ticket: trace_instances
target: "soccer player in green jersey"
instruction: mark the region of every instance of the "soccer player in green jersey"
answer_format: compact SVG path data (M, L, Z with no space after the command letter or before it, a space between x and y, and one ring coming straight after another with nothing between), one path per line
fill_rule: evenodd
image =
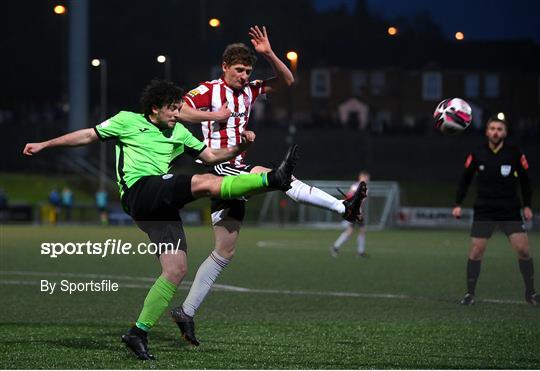
M207 197L233 199L270 188L286 191L290 187L291 175L297 159L297 146L292 146L278 168L267 173L220 177L210 174L181 175L169 174L171 160L185 153L197 158L208 164L217 164L233 158L245 150L255 139L254 132L243 132L242 143L233 147L218 149L209 148L197 139L181 124L177 122L182 103L183 90L171 82L154 79L145 89L141 98L143 114L123 111L93 128L83 129L40 143L27 143L23 151L25 155L32 156L46 148L62 146L76 146L85 145L98 140L116 139L116 156L117 178L123 207L156 246L168 245L166 249L157 253L162 269L162 273L149 291L136 324L122 337L122 341L142 360L155 359L148 349L147 333L156 323L168 306L177 288L187 271L187 244L178 210L196 198Z

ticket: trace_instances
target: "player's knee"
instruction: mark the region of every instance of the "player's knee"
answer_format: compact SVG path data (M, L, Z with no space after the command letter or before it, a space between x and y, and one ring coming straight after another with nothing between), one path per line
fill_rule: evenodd
M219 196L221 188L221 179L218 177L211 174L197 174L192 177L192 181L191 186L193 194L198 197L211 196Z
M229 244L231 245L223 246L216 246L216 250L219 255L224 258L229 260L233 258L235 254L236 248L236 244Z
M527 245L522 245L524 246L516 246L515 248L518 255L518 258L521 259L526 260L530 258L530 256L529 249Z
M182 264L177 266L172 267L168 267L163 271L163 275L171 282L177 285L179 284L187 273L187 265Z
M473 242L469 256L472 260L478 260L482 259L483 256L486 248L486 246L481 244L474 244Z

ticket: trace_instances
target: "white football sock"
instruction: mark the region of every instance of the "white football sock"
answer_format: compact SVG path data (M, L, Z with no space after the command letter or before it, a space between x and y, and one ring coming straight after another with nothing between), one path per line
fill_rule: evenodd
M350 235L347 230L343 232L342 232L340 236L338 238L334 243L334 245L333 245L336 250L340 248L348 239Z
M185 313L189 316L193 316L200 305L207 295L221 271L224 268L229 264L230 260L222 257L214 250L198 269L196 275L189 292L182 306Z
M285 193L292 199L297 202L314 206L333 211L341 215L343 215L345 211L345 207L342 201L341 201L327 193L315 187L310 186L296 179L291 182L291 188Z
M362 234L358 235L357 242L358 242L357 251L360 255L361 254L365 253L365 235L360 235Z

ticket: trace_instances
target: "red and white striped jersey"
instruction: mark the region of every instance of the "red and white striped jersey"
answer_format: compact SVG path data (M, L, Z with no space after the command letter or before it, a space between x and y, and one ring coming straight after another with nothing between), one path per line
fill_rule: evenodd
M252 106L259 95L264 94L264 90L265 82L261 80L255 80L250 82L241 90L234 90L230 87L222 79L218 79L201 83L198 87L190 91L184 96L184 100L190 107L201 110L216 111L220 109L224 102L228 102L228 107L231 111L231 116L226 123L220 123L213 121L207 121L202 123L202 129L205 144L210 148L222 148L231 147L240 143L241 139L240 134L246 130ZM245 151L229 162L239 165L243 163L245 155Z

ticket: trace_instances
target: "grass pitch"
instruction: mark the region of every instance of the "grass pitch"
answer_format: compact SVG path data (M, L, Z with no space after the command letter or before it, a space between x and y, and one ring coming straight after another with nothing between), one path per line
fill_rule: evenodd
M483 263L475 307L461 307L456 303L464 293L465 269L469 240L466 232L392 231L368 233L367 243L368 259L356 259L353 239L343 247L339 258L331 258L328 248L339 232L327 231L243 228L236 257L218 280L219 286L209 295L196 316L197 332L202 345L195 349L180 341L177 327L164 316L150 334L150 349L159 359L155 362L139 362L120 344L120 336L137 317L148 288L159 273L159 264L152 255L111 256L104 258L86 255L63 256L53 259L39 253L42 242L105 241L108 237L133 242L147 241L146 236L133 227L30 227L0 226L0 294L3 302L0 319L0 368L161 368L210 368L233 369L254 368L301 369L413 368L418 369L449 368L540 369L540 309L526 305L523 299L523 286L514 254L500 233L493 238ZM113 293L41 293L39 280L84 282L104 276L120 284L120 291ZM198 266L212 250L213 236L210 227L187 228L190 271L185 281L192 280ZM182 284L172 304L179 305L187 293L188 285ZM540 244L540 234L530 234L533 254Z

